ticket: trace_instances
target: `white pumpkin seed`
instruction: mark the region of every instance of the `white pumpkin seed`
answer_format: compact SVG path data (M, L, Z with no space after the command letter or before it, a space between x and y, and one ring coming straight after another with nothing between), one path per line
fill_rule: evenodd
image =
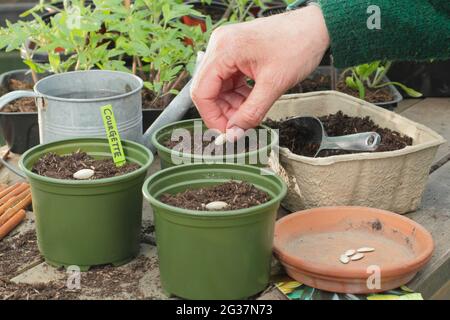
M221 201L214 201L205 205L205 208L208 210L219 210L223 209L229 205L225 202Z
M341 255L339 259L341 263L345 264L349 263L350 259L349 257L345 255Z
M351 257L349 258L353 261L356 261L361 259L365 256L364 255L363 253L357 253Z
M73 176L75 179L82 180L90 179L95 173L94 170L90 169L81 169L73 174Z
M368 252L373 252L375 249L371 247L362 247L358 249L357 248L357 252L363 253Z
M215 145L222 145L226 143L227 141L226 137L226 133L220 133L222 134L218 135L214 141Z
M356 252L356 250L352 249L347 250L344 254L344 255L348 257L349 257L355 254Z

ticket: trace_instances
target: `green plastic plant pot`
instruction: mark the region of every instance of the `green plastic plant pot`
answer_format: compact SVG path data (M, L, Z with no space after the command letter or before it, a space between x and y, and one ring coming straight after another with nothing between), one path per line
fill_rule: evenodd
M277 212L281 199L286 195L286 186L280 178L266 170L253 166L233 164L194 164L176 166L157 172L145 181L142 192L153 208L162 286L167 293L188 299L242 299L252 296L265 289L269 281L274 227ZM268 193L272 199L266 203L246 209L213 212L189 210L167 205L158 200L163 193L178 193L190 188L199 188L219 184L231 180L245 181Z
M148 168L153 160L153 156L146 147L130 141L123 141L123 146L127 161L139 164L139 169L121 176L94 180L65 180L41 176L31 171L32 166L40 157L49 152L53 152L62 155L69 154L79 149L96 158L111 158L108 140L99 138L81 138L54 142L37 146L24 153L20 159L19 164L29 180L31 188L33 209L36 219L36 227L39 250L50 265L67 267L73 265L79 266L83 271L94 265L106 264L121 265L133 259L138 254L142 214L142 196L141 189Z
M184 153L179 151L175 151L163 145L163 142L171 138L172 132L177 129L183 128L184 129L193 130L195 121L202 122L203 131L207 129L207 128L201 119L189 119L172 123L162 127L153 134L151 138L152 143L157 150L159 156L161 161L161 168L166 168L182 164L207 163L232 163L252 165L260 167L264 167L268 165L267 160L271 151L278 143L278 136L276 132L270 128L264 125L260 125L257 129L263 129L267 130L267 143L255 150L248 152L235 154L221 155L214 156L188 153Z

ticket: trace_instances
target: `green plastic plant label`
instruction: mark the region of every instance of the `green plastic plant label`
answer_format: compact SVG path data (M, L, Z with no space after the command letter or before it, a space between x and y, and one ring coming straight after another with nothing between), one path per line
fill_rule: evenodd
M112 107L112 105L108 105L101 107L102 118L106 132L114 162L117 167L123 166L126 162L125 156L117 126Z

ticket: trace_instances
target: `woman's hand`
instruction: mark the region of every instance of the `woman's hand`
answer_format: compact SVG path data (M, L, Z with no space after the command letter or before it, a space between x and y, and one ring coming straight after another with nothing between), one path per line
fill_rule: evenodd
M265 18L259 18L252 21L218 28L212 35L202 62L193 80L191 91L192 98L207 126L223 132L232 132L257 126L261 122L271 106L284 92L307 77L319 64L330 42L324 18L319 7L312 5L301 9ZM247 83L247 79L253 79L256 83L251 88Z

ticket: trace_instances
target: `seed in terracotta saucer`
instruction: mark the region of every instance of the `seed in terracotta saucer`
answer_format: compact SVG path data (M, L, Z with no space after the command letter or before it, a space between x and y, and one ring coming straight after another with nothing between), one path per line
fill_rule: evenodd
M373 252L375 249L371 247L362 247L358 249L357 248L357 252L364 253L369 252Z
M73 174L73 178L80 180L83 180L90 179L94 174L95 173L94 170L90 169L81 169Z
M356 261L361 259L365 256L364 255L363 253L357 253L350 258L352 261Z
M344 255L349 257L355 254L356 252L356 250L352 249L347 250L344 254Z
M341 255L339 259L341 263L345 264L349 263L350 259L349 257L345 255Z
M214 201L205 205L205 208L208 210L219 210L223 209L229 205L226 202L222 201Z

